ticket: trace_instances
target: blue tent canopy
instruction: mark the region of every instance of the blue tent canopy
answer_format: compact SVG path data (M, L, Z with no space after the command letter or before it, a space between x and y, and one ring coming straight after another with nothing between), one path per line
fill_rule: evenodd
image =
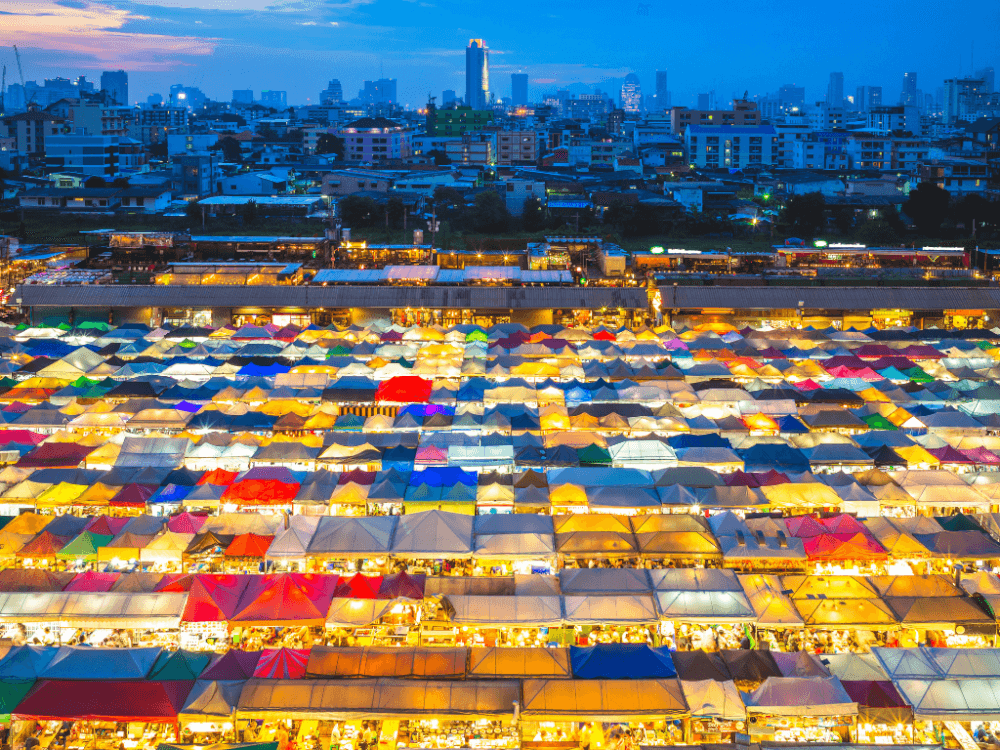
M653 648L645 644L599 644L585 647L570 646L571 665L574 677L580 679L637 679L674 678L677 674L669 650L665 648Z
M779 471L806 472L810 470L809 459L799 450L786 445L770 444L759 444L740 452L745 464L745 470L749 472L766 472L772 469Z
M12 680L27 680L39 678L55 657L59 648L47 646L13 646L0 661L0 679L7 681Z

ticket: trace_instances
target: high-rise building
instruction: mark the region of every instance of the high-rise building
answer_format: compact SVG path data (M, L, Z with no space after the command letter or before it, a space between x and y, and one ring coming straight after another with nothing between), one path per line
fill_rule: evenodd
M642 95L640 81L636 74L630 73L626 77L621 89L620 97L622 110L627 113L639 113L642 108Z
M984 79L984 93L988 94L995 92L995 71L993 66L989 66L976 71L976 78Z
M844 99L844 76L842 72L831 72L829 80L826 101L829 107L834 107L836 108L843 107Z
M900 103L904 105L915 105L918 103L917 96L917 72L906 72L903 77L902 89L900 97Z
M287 107L287 92L279 90L266 90L261 92L260 99L260 103L268 107L279 109L283 109Z
M128 104L128 74L122 70L116 71L106 71L101 74L101 91L106 92L110 98L116 105L125 106Z
M190 110L199 109L204 106L207 96L197 87L189 87L182 84L175 84L170 87L170 100L173 105L178 106L186 107Z
M331 105L343 101L343 92L341 84L337 78L330 80L326 89L320 93L320 103L323 105Z
M869 112L872 107L882 106L882 87L878 86L859 86L856 91L855 102L855 109L860 112Z
M670 94L668 88L667 70L657 70L655 74L655 109L665 111L670 108Z
M948 124L952 124L959 120L975 120L982 100L985 81L981 78L953 78L944 80L943 103L943 111L944 121Z
M715 94L713 90L712 92L697 95L697 109L701 111L715 110Z
M363 89L359 93L359 98L363 103L370 104L396 104L397 98L397 79L379 79L374 81L365 81Z
M489 74L488 49L482 39L471 39L466 50L466 93L465 104L475 110L485 110L489 105Z
M778 89L778 99L781 110L786 113L797 112L803 111L805 107L805 91L804 87L799 87L794 84L785 84Z
M516 107L521 106L526 106L528 103L528 74L522 73L513 73L511 77L512 104Z
M245 89L247 90L233 90L232 95L232 100L233 104L246 105L252 105L254 101L254 95L253 90Z
M453 90L444 90L442 93L442 106L448 106L456 102L457 100L456 92Z

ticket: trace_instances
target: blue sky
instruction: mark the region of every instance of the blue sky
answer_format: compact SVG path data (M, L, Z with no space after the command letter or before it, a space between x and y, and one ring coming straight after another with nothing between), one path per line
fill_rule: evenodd
M228 99L235 88L286 89L291 103L315 102L329 79L339 78L348 97L354 96L365 78L396 77L400 103L418 106L447 87L464 92L464 49L470 37L482 37L491 49L491 88L499 97L510 94L510 72L528 72L532 97L571 84L616 92L627 72L637 72L646 92L653 90L654 70L667 68L675 104L693 104L697 93L714 89L721 103L747 89L751 95L775 91L783 82L805 85L809 102L824 98L829 71L844 71L846 96L858 85L883 85L887 101L896 101L904 71L917 71L919 88L931 94L944 78L969 72L973 44L975 68L1000 64L1000 4L994 0L967 0L958 6L924 0L888 0L863 6L821 4L802 0L718 0L708 3L668 3L663 0L621 0L609 3L586 0L505 0L491 3L463 0L3 0L0 4L0 29L5 45L15 40L21 49L27 80L82 74L98 78L101 70L123 68L130 72L130 99L140 100L177 82L198 86L213 98ZM7 67L7 83L18 81L12 51L4 47L0 59Z

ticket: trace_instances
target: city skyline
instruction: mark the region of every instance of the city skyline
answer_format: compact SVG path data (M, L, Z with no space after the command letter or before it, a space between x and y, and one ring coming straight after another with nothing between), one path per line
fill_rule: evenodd
M971 32L955 18L936 19L912 5L906 7L913 22L897 30L889 12L870 31L880 41L858 51L845 63L842 50L821 42L849 22L832 19L821 31L803 23L806 11L791 3L781 3L773 11L791 13L803 32L792 41L765 44L750 33L760 22L751 18L740 39L726 41L731 60L760 55L765 46L775 53L753 71L731 66L724 56L696 54L704 42L696 37L661 54L653 40L668 11L654 4L617 11L603 22L601 39L585 33L587 14L556 4L539 21L560 23L560 32L550 41L533 35L524 24L515 24L498 11L485 10L471 24L469 14L456 4L381 0L246 0L237 11L232 0L12 0L5 11L5 23L21 51L26 81L83 74L94 80L103 70L127 70L131 102L144 101L148 93L164 94L176 83L199 87L212 99L227 100L235 89L285 89L291 104L316 103L330 78L340 79L346 91L358 91L366 80L395 77L399 82L399 103L418 108L445 89L465 91L465 48L470 38L483 38L490 51L491 92L497 99L510 96L510 73L522 71L529 73L529 99L560 88L598 88L614 96L629 73L637 74L644 91L654 92L655 70L669 70L673 104L693 106L700 92L715 91L720 104L745 90L760 97L789 82L805 87L807 104L823 100L830 71L844 71L844 92L852 92L859 86L882 86L892 100L906 72L916 72L924 92L932 93L945 79L996 63L1000 45L985 19L992 16L1000 23L1000 8L979 2L981 22ZM928 59L903 42L922 29L935 35L940 53ZM0 59L8 68L8 83L17 82L13 51L6 47ZM615 33L627 33L633 45L606 44ZM694 11L682 10L681 16L695 18ZM391 16L395 26L382 25Z

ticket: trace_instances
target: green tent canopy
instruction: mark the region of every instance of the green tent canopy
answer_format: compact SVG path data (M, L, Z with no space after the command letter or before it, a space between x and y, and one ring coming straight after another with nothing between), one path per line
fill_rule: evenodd
M11 714L24 697L30 690L35 683L35 680L5 680L0 682L0 723L9 723L11 720Z
M154 665L148 678L149 680L170 681L185 681L196 680L201 673L208 665L213 655L207 652L197 652L180 649L176 651L162 651Z
M89 531L83 531L56 554L56 558L67 559L81 559L89 561L97 560L98 548L106 546L114 537L110 535L95 534Z

